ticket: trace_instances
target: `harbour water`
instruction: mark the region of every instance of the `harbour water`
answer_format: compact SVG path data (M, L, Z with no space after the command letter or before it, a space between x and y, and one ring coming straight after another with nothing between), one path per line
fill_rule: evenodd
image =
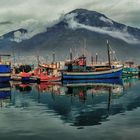
M1 104L0 113L0 139L5 140L12 140L10 139L19 140L29 139L40 140L54 140L58 139L77 140L89 140L93 139L98 140L139 140L140 138L140 94L140 82L138 78L130 78L128 79L124 79L121 81L110 82L108 81L85 82L75 83L52 83L30 84L24 84L15 82L11 83L4 84L0 86L0 106Z

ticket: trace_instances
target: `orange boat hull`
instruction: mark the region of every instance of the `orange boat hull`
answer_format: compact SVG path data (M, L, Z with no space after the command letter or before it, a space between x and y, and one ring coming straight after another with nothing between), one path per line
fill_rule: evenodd
M45 77L40 77L39 76L40 82L52 82L61 81L61 77L59 75L58 77L52 76L49 77L49 76Z

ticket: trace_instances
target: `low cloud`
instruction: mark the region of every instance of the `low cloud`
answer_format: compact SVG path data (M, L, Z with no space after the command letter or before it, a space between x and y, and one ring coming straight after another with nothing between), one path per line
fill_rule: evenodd
M9 21L2 21L4 22L0 22L0 25L4 25L11 24L13 23Z
M67 23L68 23L69 28L71 28L75 30L75 29L82 28L95 32L102 34L105 34L111 36L111 37L119 39L124 41L130 44L140 44L140 40L137 39L132 35L127 32L127 26L122 30L118 30L114 28L104 27L100 28L98 27L90 26L79 23L78 24L78 20L77 22L75 18L76 14L77 13L71 13L73 14L68 14L65 18ZM108 22L112 22L108 19L105 20L104 18L104 21Z
M90 0L87 2L83 2L83 0L77 0L79 1L71 0L73 1L60 0L62 1L54 0L55 1L49 0L26 0L26 2L24 1L15 0L11 0L7 2L5 0L1 0L0 3L0 21L11 21L13 24L8 27L6 25L1 28L0 29L0 35L2 35L13 30L15 30L22 26L24 26L25 22L30 25L30 20L34 21L36 22L32 23L33 27L35 23L36 27L37 29L39 24L39 26L43 26L45 25L46 27L50 26L50 23L52 23L57 20L58 20L62 13L63 14L64 14L74 9L82 7L86 4L85 3L91 2L94 0Z
M140 20L139 15L140 11L139 7L140 3L138 0L121 0L123 1L114 0L112 1L108 0L102 1L104 0L87 0L89 1L77 0L78 1L73 0L69 1L65 0L57 1L59 0L25 0L27 1L19 0L9 0L8 2L4 0L0 0L0 22L5 21L9 21L13 23L11 24L7 24L3 25L0 29L0 35L1 35L10 31L15 30L20 26L26 22L30 24L29 20L34 20L35 22L33 24L37 25L36 29L37 28L39 23L40 26L44 26L45 23L47 27L48 22L51 22L58 19L62 13L66 13L77 8L83 8L100 12L106 15L112 19L114 19L118 21L118 22L122 22L128 25L139 26L140 24ZM37 24L35 23L38 22L38 24ZM120 12L120 14L117 13Z

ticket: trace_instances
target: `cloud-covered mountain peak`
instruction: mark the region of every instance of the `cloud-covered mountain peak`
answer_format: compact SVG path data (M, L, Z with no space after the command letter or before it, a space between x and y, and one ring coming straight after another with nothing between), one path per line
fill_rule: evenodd
M70 12L71 13L66 14L66 16L71 14L75 14L76 15L75 18L78 22L82 24L82 23L86 25L94 26L98 26L100 27L105 26L107 27L112 25L113 23L113 21L105 16L104 14L99 13L95 11L92 11L84 9L77 9Z
M61 32L63 30L67 30L67 28L70 29L68 33L73 32L80 29L81 30L87 30L87 31L103 35L103 36L107 36L105 35L112 37L112 38L121 40L129 44L140 44L140 29L135 28L127 26L123 24L121 24L110 19L103 14L97 12L84 9L76 9L62 16L56 22L47 28L47 23L42 26L40 24L31 22L30 26L24 31L24 29L21 30L21 29L11 32L3 36L5 40L5 38L7 38L11 40L9 41L19 42L17 43L24 41L24 40L28 40L37 36L39 36L39 34L49 34L50 30L51 32L51 37L53 33L53 37L54 36L59 32L57 31ZM46 37L42 35L42 38L46 38L47 39Z
M116 38L124 41L130 44L140 44L139 36L140 30L138 30L135 28L129 27L125 25L118 23L108 18L104 15L94 11L91 11L83 9L77 9L65 15L64 18L63 22L65 22L68 26L70 28L74 30L79 29L84 29L101 34L106 35L108 35L114 38Z

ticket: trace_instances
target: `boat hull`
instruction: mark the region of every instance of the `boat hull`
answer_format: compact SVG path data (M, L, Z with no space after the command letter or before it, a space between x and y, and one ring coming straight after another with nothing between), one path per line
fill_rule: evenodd
M138 76L139 74L139 72L137 68L131 68L127 67L129 68L123 68L123 77L127 77Z
M0 64L0 82L9 82L11 78L10 79L11 75L11 69L10 65L2 64Z
M33 83L37 82L38 78L37 80L37 77L31 77L33 76L29 77L22 77L17 75L13 75L11 78L12 81L16 81L25 82Z
M62 79L65 80L81 80L88 79L86 80L91 79L105 79L116 78L120 78L122 75L122 68L118 68L120 69L113 69L105 71L99 72L63 72L62 75Z
M40 82L54 82L61 81L61 77L60 76L58 77L52 77L40 78L39 79Z
M21 80L21 82L28 82L33 83L37 82L37 78L35 77L22 77Z

